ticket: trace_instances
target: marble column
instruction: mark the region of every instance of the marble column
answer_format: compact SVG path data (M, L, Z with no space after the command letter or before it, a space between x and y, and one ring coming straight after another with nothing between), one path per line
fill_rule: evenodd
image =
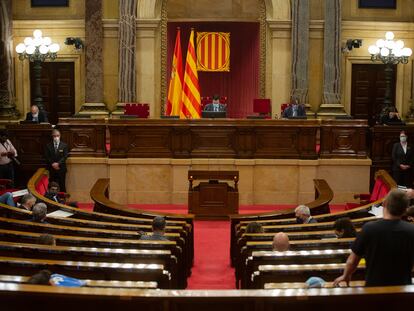
M309 109L308 98L308 69L309 47L309 0L292 0L292 67L291 96L298 99L300 103L305 104Z
M136 32L137 10L137 0L120 0L119 3L119 73L117 113L121 109L123 104L127 102L136 102L137 97L136 94Z
M318 112L318 116L327 116L346 115L343 104L341 102L341 22L341 0L325 0L324 45L324 73L323 96L323 100Z
M80 109L79 114L84 115L104 116L108 115L108 111L103 101L103 33L102 10L102 0L89 0L85 2L85 23L86 45L85 51L86 59L86 74L85 97L85 103Z
M14 101L15 92L14 85L13 48L12 37L12 0L0 0L0 119L14 119L19 117L19 113L16 108Z

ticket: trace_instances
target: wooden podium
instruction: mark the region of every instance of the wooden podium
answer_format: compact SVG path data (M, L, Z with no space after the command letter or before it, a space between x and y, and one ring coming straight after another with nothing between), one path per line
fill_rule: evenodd
M206 171L188 170L189 190L188 203L189 213L193 214L198 218L226 218L229 214L238 214L239 196L238 189L239 171ZM219 182L225 180L229 180L234 182L234 187L230 186L227 182ZM202 180L197 186L193 186L193 180Z

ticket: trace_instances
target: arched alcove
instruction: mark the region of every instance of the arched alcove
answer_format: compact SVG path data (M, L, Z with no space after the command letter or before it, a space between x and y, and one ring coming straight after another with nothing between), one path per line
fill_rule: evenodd
M159 15L154 12L154 16L160 16L161 20L161 35L160 37L161 43L161 113L163 113L164 106L168 85L168 22L224 22L239 22L243 23L256 22L258 26L258 39L259 43L258 56L258 88L256 97L265 97L266 57L266 34L267 26L266 22L268 17L273 16L273 6L271 0L246 0L242 1L232 0L214 0L210 1L184 0L159 0L154 4L154 8L161 9L161 14ZM182 45L183 51L186 49L186 45Z

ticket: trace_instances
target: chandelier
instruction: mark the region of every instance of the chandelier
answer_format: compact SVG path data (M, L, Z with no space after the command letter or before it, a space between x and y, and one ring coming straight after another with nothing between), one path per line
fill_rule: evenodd
M385 64L390 64L390 65L399 63L406 64L408 63L408 58L412 55L412 51L409 47L404 47L404 41L400 40L394 41L394 33L390 31L385 33L385 40L381 39L377 40L375 45L369 46L368 50L371 55L371 61L380 61Z
M33 37L27 37L24 39L24 43L21 43L16 46L16 51L18 54L20 60L29 59L30 62L43 62L47 59L56 59L58 52L60 48L59 44L53 43L50 37L42 37L42 31L37 29L33 33Z

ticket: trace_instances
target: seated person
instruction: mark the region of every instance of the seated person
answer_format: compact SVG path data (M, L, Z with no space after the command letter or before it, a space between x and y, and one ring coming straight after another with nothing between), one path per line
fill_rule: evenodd
M47 224L47 223L45 220L47 216L47 207L45 203L38 203L34 205L32 211L32 222Z
M297 99L294 99L292 103L287 107L285 109L282 114L282 117L285 118L304 117L306 117L306 111L304 105L300 104L299 103Z
M335 233L338 238L347 238L356 237L356 231L352 222L350 218L348 217L344 217L337 219L334 224L334 229Z
M302 224L317 223L317 220L312 217L310 211L309 207L308 207L305 205L299 205L295 210L295 215L297 223Z
M168 238L164 236L165 232L166 223L165 218L160 216L156 216L153 220L152 227L153 233L150 235L145 234L141 235L140 239L143 240L157 240L168 241Z
M81 287L86 285L86 281L74 278L59 274L53 274L48 270L42 270L30 277L27 283L30 284L43 285L47 285L67 287Z
M29 193L25 195L24 195L21 200L20 204L18 204L18 207L26 210L31 211L33 206L36 202L36 198L31 194Z
M305 283L306 287L309 288L322 288L324 287L326 282L321 278L319 277L310 277Z
M13 195L9 192L6 192L0 196L0 203L15 207L16 206L13 199Z
M56 246L56 241L53 235L49 234L44 234L40 235L37 242L39 243L37 244L47 245Z
M380 123L380 124L385 125L399 125L404 123L401 119L401 118L396 108L396 107L393 106L388 108L388 112L384 113L381 118Z
M220 96L218 95L214 95L212 99L212 103L208 104L204 107L204 111L221 112L226 112L226 105L223 104L219 102Z
M35 104L34 103L31 107L31 111L26 114L26 121L31 121L35 123L47 123L48 121L47 115L46 112L39 110L39 107Z
M262 233L264 232L263 228L261 224L256 222L250 222L246 227L246 233Z
M44 196L49 199L58 203L68 205L74 207L78 207L77 202L68 202L65 200L71 196L67 193L66 192L64 197L59 196L60 188L58 183L53 181L48 184L48 190L45 194Z
M279 232L274 236L273 240L272 247L274 251L282 252L287 251L288 251L290 247L289 238L287 234L283 232Z

